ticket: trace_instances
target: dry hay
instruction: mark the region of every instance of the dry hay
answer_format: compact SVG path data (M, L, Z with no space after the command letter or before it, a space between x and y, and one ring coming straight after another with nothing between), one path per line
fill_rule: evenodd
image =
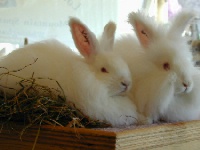
M50 88L46 86L40 85L36 83L37 80L41 80L43 78L34 78L34 72L31 77L27 79L14 75L14 73L20 71L25 68L34 64L29 64L23 68L16 70L9 71L7 68L2 68L6 70L4 74L0 74L0 80L2 76L12 76L16 77L20 79L19 86L20 84L20 90L17 90L11 87L5 87L0 85L0 123L3 129L4 124L11 122L23 123L25 129L34 125L51 125L55 126L56 125L65 127L66 126L70 127L83 128L96 128L109 127L110 125L104 122L99 121L90 119L89 117L85 115L71 103L70 103L68 99L64 96L63 91L58 82L54 80L49 78L48 80L56 82L60 88L59 90L57 89ZM12 95L7 93L8 89L11 91L14 91Z

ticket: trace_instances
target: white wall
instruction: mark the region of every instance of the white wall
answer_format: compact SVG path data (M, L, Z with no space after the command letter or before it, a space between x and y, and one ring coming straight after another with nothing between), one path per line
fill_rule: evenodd
M127 15L131 10L135 10L142 5L143 0L140 1L136 0L0 0L0 43L5 43L5 42L22 45L26 36L28 38L30 43L44 39L51 38L56 38L70 46L74 46L71 38L71 34L69 31L68 22L69 16L75 16L81 19L84 23L88 25L90 29L98 35L100 34L104 26L107 22L111 20L117 23L120 23L120 26L116 29L121 32L127 32L127 23L125 20L127 19Z

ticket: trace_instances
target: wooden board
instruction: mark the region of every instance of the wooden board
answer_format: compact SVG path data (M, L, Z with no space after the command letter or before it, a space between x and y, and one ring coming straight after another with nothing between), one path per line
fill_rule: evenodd
M132 149L134 150L145 149L149 150L153 149L158 150L160 149L165 150L175 150L179 149L184 150L200 150L200 121L191 121L191 122L168 124L146 126L123 128L117 128L95 129L78 129L63 127L42 126L39 131L39 127L32 127L27 130L20 139L19 133L13 130L4 127L0 134L0 150L29 150L33 149L38 150L55 150L82 149L111 150L117 149L118 150L128 150ZM21 126L16 126L15 129L19 127ZM36 141L36 144L33 143Z

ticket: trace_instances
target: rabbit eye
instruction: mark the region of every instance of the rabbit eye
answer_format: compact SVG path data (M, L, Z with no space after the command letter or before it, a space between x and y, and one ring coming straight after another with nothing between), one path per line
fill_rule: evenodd
M168 64L167 62L163 64L163 68L167 71L171 69L170 68L169 62Z
M108 73L107 69L103 67L101 68L101 72L106 73Z

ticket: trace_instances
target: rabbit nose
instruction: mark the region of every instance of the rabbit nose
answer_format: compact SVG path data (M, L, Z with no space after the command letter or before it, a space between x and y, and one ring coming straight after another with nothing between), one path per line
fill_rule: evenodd
M185 91L183 92L187 92L188 88L188 84L183 82L183 86L185 87Z
M187 88L188 86L188 84L184 83L183 82L183 86Z
M121 82L121 84L124 88L125 91L128 89L129 83Z

